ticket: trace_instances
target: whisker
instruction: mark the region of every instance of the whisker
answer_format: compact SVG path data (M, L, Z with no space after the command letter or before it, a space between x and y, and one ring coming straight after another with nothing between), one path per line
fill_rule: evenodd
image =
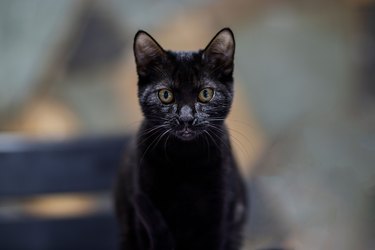
M227 126L227 129L236 133L246 140L251 146L252 150L255 151L254 144L253 146L253 141L251 135L248 134L244 134L244 133L238 130L231 127ZM248 123L244 122L240 120L230 119L229 119L211 118L207 120L210 121L222 121L227 120L239 123L248 127L252 129L254 129L256 128L252 125ZM215 126L217 126L214 124L210 124ZM230 135L233 137L234 137L231 133Z
M208 139L209 138L207 138L205 133L202 134L202 135L205 140L205 142L207 146L208 155L208 159L210 159L210 145Z
M211 139L215 146L219 149L221 148L219 146L216 142L216 141L208 131L204 131L204 133L206 133Z
M162 131L162 127L158 127L160 128L157 128L153 131L151 135L145 137L142 141L137 144L139 146L145 143L149 138L153 137L153 136L161 131ZM142 137L146 134L144 134L140 136L142 136Z
M231 151L230 147L222 138L222 136L226 134L222 129L212 125L213 124L206 124L213 129L212 131L213 135L217 137L221 142L221 143L227 147L228 151ZM220 135L218 135L214 132L219 132Z
M170 139L171 134L169 134L166 139L164 145L164 154L167 160L170 161L169 157L167 151L168 153L167 148L167 144L169 137Z
M251 148L253 151L254 153L255 149L253 143L251 140L251 138L248 138L248 136L241 132L237 130L232 128L228 128L228 129L230 132L234 132L238 134L243 138L245 139L247 143L251 146ZM234 135L232 135L233 137L234 139Z
M148 146L144 152L140 160L140 162L141 164L143 160L148 151L153 144L160 138L168 132L171 130L168 130L163 133L157 136Z
M155 148L158 144L164 135L171 131L171 129L169 129L166 131L162 134L161 133L161 137L160 135L159 138L156 142L151 150L154 150Z
M243 155L248 156L250 155L248 151L247 151L245 146L241 143L241 141L229 132L228 133L229 137L233 139L233 143L235 143L236 144ZM216 125L211 124L207 125L212 128L218 132L222 135L227 134L221 128L214 126Z
M167 127L167 124L162 124L148 129L146 129L143 131L142 131L143 133L139 136L142 136L147 134L157 129Z

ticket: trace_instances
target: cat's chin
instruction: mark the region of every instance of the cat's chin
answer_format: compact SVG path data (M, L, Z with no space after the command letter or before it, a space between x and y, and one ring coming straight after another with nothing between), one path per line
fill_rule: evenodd
M184 129L184 130L177 131L175 132L175 136L179 139L185 141L190 141L194 140L197 136L197 132L187 129L189 130Z

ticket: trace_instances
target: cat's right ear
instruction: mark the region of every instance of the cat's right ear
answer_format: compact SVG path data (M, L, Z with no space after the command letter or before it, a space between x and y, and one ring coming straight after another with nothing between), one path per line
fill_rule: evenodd
M165 57L165 52L163 48L158 44L154 38L144 31L141 30L136 33L134 40L133 48L137 69L138 75L146 75L151 65L156 63L161 60Z
M233 72L234 63L235 41L233 33L230 28L225 28L218 32L203 51L203 59L211 68L216 69L220 68L221 72L227 75L231 75Z

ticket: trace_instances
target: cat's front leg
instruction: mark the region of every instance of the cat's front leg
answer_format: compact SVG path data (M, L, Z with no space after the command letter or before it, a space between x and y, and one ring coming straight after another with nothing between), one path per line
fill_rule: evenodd
M162 215L159 210L155 208L153 204L146 194L142 193L137 193L134 198L133 202L136 212L137 217L139 220L141 225L144 229L146 233L149 240L149 250L173 250L174 246L173 239L168 227ZM144 244L143 242L140 244Z

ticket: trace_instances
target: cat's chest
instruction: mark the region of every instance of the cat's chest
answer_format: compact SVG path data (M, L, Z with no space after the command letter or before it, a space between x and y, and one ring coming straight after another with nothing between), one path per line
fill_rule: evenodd
M176 207L192 207L205 208L207 203L211 203L223 196L221 191L225 190L224 181L224 171L219 162L213 161L212 160L211 165L200 164L190 165L174 164L176 165L166 165L162 166L154 163L149 170L146 170L142 176L146 177L141 180L141 187L151 198L157 204L171 208Z
M219 216L223 202L223 191L225 188L221 180L220 176L199 176L186 174L185 176L179 176L169 180L163 179L163 185L157 184L151 189L149 194L155 205L159 209L170 226L176 229L184 225L192 223L199 223L207 220L211 220L216 216L209 217L215 210Z
M152 165L148 165L142 175L141 186L142 190L148 195L155 207L161 214L176 241L188 248L181 247L176 249L196 249L196 247L190 246L192 239L196 239L202 236L206 230L213 232L219 232L225 208L225 199L228 187L225 183L225 166L221 165L221 161L211 161L209 166L204 163L198 163L194 165L188 165L189 161L187 159L184 165L179 164L173 165L159 165L154 161Z

